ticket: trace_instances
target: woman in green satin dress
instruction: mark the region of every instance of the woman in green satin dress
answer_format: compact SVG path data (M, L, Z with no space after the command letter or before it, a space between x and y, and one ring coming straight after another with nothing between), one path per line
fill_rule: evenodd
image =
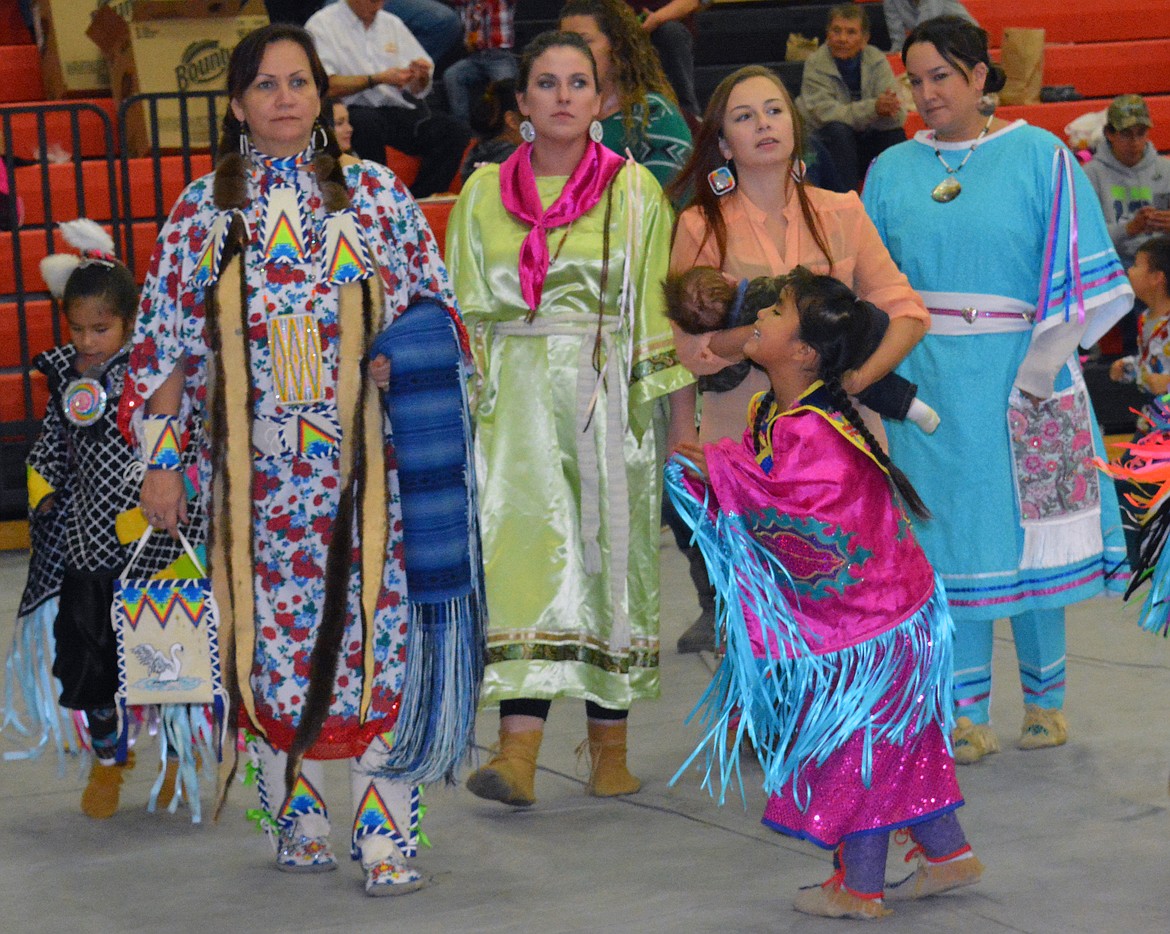
M626 767L626 715L633 700L658 696L658 556L661 474L653 412L656 401L693 380L675 356L661 288L669 257L671 209L650 171L600 146L598 75L588 47L575 33L547 33L531 42L521 65L519 100L527 142L503 165L484 165L467 181L449 224L448 262L476 356L477 372L473 403L490 629L482 704L501 707L500 753L467 779L474 794L517 806L533 804L535 763L550 702L560 696L581 698L587 705L592 795L629 794L641 786ZM668 444L694 436L693 412L680 407L670 424Z

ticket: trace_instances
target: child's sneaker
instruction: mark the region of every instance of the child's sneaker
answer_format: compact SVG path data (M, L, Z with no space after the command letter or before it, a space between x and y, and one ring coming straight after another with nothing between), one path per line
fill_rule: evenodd
M1017 748L1027 750L1059 746L1067 742L1068 734L1067 722L1061 709L1048 709L1028 704L1025 708L1025 716Z
M130 752L125 763L104 764L99 761L95 761L81 799L81 810L88 816L95 819L108 819L116 813L120 798L120 790L126 771L134 766L134 753Z

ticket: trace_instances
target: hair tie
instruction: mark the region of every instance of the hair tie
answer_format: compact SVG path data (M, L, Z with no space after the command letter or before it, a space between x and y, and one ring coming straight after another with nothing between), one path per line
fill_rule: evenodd
M110 234L94 221L83 217L71 221L61 222L58 226L62 239L70 246L77 250L77 254L60 252L50 254L41 260L40 267L42 275L52 295L59 300L63 297L69 277L72 273L83 266L95 264L111 268L120 264L115 252L115 244Z
M745 295L749 285L749 279L743 277L740 281L737 287L735 296L727 315L727 327L730 328L745 325L751 323L751 319L745 320L740 320L743 313Z

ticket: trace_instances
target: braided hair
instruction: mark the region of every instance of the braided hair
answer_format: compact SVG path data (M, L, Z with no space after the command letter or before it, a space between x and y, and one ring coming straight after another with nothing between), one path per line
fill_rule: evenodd
M804 267L798 266L786 277L785 291L792 295L800 318L800 339L818 353L818 377L823 381L830 401L864 440L873 456L887 472L893 485L911 512L920 519L930 518L930 512L905 474L894 464L866 426L841 384L841 374L860 365L866 357L867 339L873 326L875 306L856 297L849 287L831 276L814 274Z

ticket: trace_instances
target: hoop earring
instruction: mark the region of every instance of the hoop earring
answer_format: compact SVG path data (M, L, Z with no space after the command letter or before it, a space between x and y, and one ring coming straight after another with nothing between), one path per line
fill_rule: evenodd
M319 120L315 120L312 132L310 146L314 152L319 151L323 152L327 150L328 144L328 135L326 130ZM321 141L319 145L316 142L319 133Z
M731 167L731 163L729 159L725 164L711 171L707 176L708 184L715 195L720 197L734 190L737 186L737 182Z
M241 121L239 134L238 145L240 155L246 159L250 157L252 150L250 139L248 135L248 127L246 123Z
M536 129L530 120L526 119L519 124L519 133L523 141L527 143L532 143L536 138Z
M604 135L604 129L601 123L596 119L591 122L589 129L589 136L592 141L599 144L602 143Z

